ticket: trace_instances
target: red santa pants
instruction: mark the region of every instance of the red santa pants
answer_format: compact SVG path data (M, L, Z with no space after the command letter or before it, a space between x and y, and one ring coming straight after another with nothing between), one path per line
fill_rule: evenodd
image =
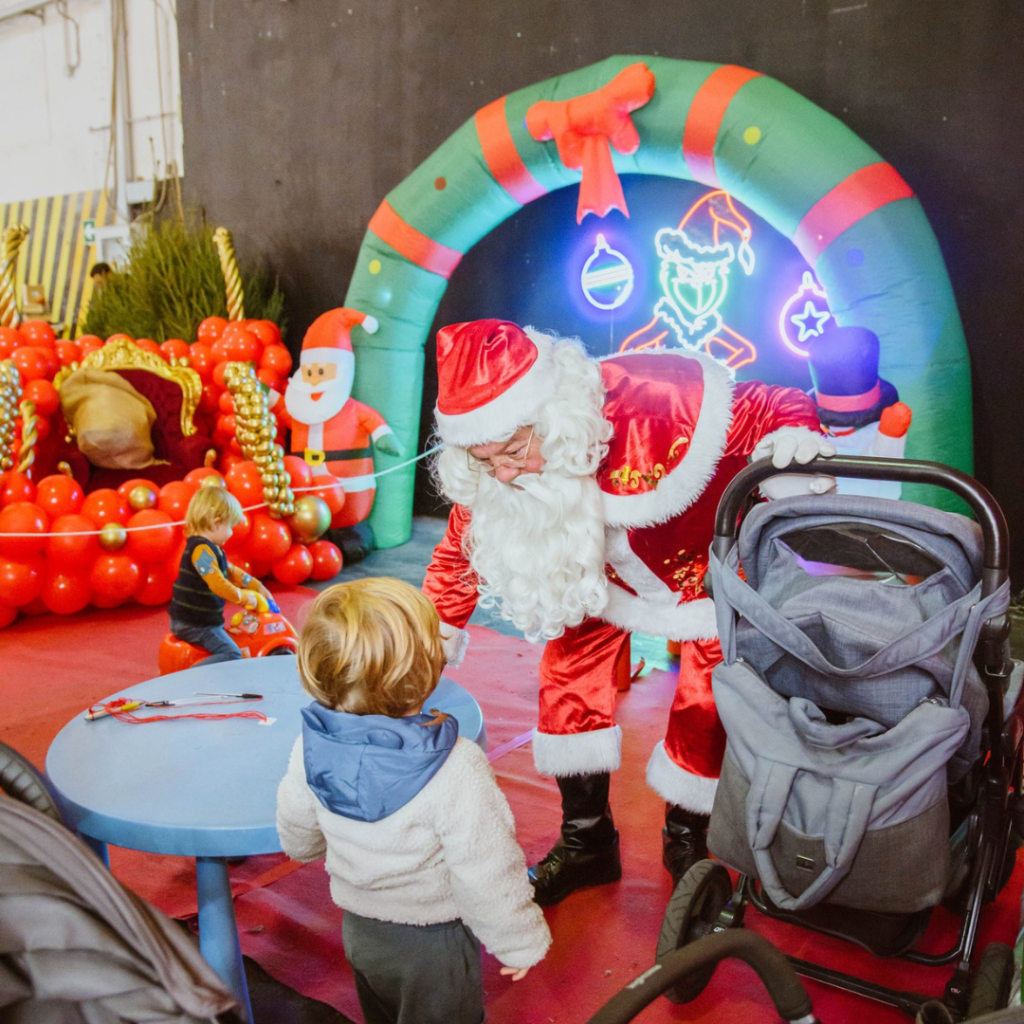
M548 641L540 664L539 732L553 736L570 736L614 727L616 692L615 667L629 636L624 630L597 619L589 619L554 640ZM681 645L678 685L669 715L664 751L671 763L688 775L707 780L719 778L726 740L712 697L711 672L722 657L718 639L685 641Z

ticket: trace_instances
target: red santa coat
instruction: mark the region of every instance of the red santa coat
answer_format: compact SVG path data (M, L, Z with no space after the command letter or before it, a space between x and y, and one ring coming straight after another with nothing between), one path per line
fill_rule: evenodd
M813 400L798 390L752 382L734 384L724 366L704 356L669 351L617 355L601 362L605 393L603 413L615 431L597 475L605 506L609 601L599 620L590 618L547 645L541 667L540 718L533 749L538 769L547 774L566 775L614 769L619 763L620 732L614 722L615 664L632 630L684 641L679 682L665 743L653 755L647 778L665 799L701 811L709 810L725 743L711 697L710 672L720 658L713 605L703 589L715 514L722 493L761 439L778 430L821 433ZM457 504L452 510L446 535L435 550L423 587L444 622L463 629L477 604L476 580L461 545L471 512Z
M277 401L273 411L281 422L290 429L290 452L304 458L316 473L328 472L339 479L345 490L345 505L332 520L332 528L349 527L369 517L375 495L375 478L371 440L388 431L386 422L377 410L350 397L337 414L323 423L305 424L293 419L287 411L285 401Z

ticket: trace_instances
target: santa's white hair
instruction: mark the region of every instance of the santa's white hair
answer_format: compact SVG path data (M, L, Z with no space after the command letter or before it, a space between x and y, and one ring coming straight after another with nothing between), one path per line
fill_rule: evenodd
M540 474L521 474L511 484L499 482L494 476L471 468L466 448L447 446L436 460L435 472L441 491L451 500L469 508L473 516L464 538L465 552L480 581L481 606L494 608L532 640L552 639L589 617L599 615L607 603L603 502L595 473L606 452L612 428L602 414L604 389L598 363L586 355L578 341L543 336L538 342L552 344L558 379L554 396L538 412L532 425L540 439L544 465ZM508 440L509 434L492 440Z

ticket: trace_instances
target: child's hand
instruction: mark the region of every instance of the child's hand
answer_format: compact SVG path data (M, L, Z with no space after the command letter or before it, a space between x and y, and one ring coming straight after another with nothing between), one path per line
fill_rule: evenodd
M244 590L242 593L243 604L246 609L252 611L256 611L258 607L258 600L255 592L250 590Z
M511 976L511 981L516 982L525 978L530 969L529 967L520 969L505 966L500 968L500 975Z

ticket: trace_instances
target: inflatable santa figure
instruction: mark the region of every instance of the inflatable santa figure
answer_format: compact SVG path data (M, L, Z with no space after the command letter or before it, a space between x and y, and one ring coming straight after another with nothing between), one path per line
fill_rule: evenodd
M447 530L427 571L424 588L439 612L451 664L460 659L466 624L479 600L536 640L547 640L540 668L540 714L532 745L537 770L557 778L562 797L562 835L548 855L530 870L538 903L555 903L580 886L613 881L621 875L617 836L608 802L609 773L619 766L621 733L614 719L616 665L633 629L681 641L680 675L666 736L650 757L646 779L669 805L663 837L664 864L677 877L706 854L705 835L725 745L710 689L711 668L721 659L713 606L703 587L716 507L727 484L751 457L771 456L779 467L834 452L822 435L812 399L800 391L751 382L735 384L726 367L702 354L674 350L620 354L598 362L578 345L495 319L447 326L438 333L437 429L446 446L436 466L441 489L454 503ZM800 477L805 489L826 490L832 480Z
M900 401L896 388L889 382L879 377L880 342L876 334L866 328L831 326L811 341L808 352L808 362L819 419L839 454L894 459L903 458L907 435L912 419L912 410ZM902 492L899 481L879 481L839 477L836 482L836 492L897 499Z
M290 451L302 457L316 473L329 473L339 479L345 490L345 504L332 520L332 530L341 532L332 538L341 544L347 562L356 560L373 546L368 524L361 526L356 537L353 529L368 517L376 495L372 443L388 454L400 455L400 449L391 429L377 410L350 397L355 363L350 332L357 326L371 335L377 331L376 319L353 309L337 308L318 317L305 334L298 369L289 382L281 403L276 392L272 397L272 407L277 418L291 429Z

